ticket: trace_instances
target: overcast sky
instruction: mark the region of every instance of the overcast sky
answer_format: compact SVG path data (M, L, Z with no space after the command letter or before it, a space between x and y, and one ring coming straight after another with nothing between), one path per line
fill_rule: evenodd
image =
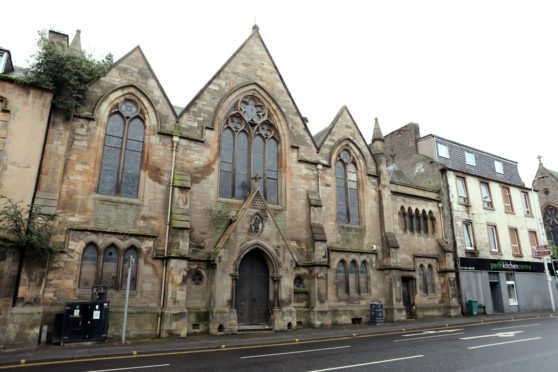
M542 155L545 166L558 171L556 136L558 132L558 1L471 1L396 1L290 1L149 1L39 1L21 0L9 3L9 16L0 21L0 46L11 50L14 65L27 66L36 47L37 30L53 29L73 36L76 29L82 29L82 47L99 58L111 52L117 60L134 47L140 45L174 106L185 106L250 34L254 21L259 25L261 34L303 116L309 117L309 130L314 134L330 123L342 105L346 104L367 141L371 139L374 118L378 116L384 135L410 122L420 123L421 135L434 134L519 162L519 171L526 185L530 185L538 164L537 155Z

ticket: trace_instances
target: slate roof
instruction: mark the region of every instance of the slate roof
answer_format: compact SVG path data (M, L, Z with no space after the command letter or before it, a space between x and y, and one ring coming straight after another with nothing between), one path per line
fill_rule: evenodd
M437 144L440 143L448 146L449 158L436 155L436 160L442 165L449 169L484 178L521 187L526 187L518 172L517 162L480 150L474 148L457 142L433 135L429 135L419 139L422 141L427 138L431 137L435 139L435 152L437 155ZM476 165L470 165L466 163L465 156L465 151L474 154ZM494 160L502 162L504 172L503 174L496 172Z

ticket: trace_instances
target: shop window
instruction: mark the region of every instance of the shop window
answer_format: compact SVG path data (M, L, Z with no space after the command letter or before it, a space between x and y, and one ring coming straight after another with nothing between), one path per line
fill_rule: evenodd
M518 301L515 283L515 280L514 273L506 273L506 282L509 305L518 305Z

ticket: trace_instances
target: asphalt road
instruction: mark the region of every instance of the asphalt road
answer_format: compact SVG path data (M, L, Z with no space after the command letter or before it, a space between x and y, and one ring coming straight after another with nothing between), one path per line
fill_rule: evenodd
M395 334L349 337L305 343L297 342L274 345L188 351L161 352L157 354L92 359L87 361L65 361L17 368L18 371L164 371L332 371L336 370L367 371L496 371L528 371L533 372L558 371L558 318L542 318L481 325L439 329L431 331L418 331Z

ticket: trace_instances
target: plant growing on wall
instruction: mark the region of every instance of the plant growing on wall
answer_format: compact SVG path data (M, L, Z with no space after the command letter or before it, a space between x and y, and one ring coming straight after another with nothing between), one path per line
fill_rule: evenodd
M21 203L15 203L10 199L2 196L0 199L1 210L0 208L0 249L12 250L16 250L39 259L45 263L50 257L55 255L64 251L63 245L51 244L51 239L53 232L53 225L56 219L56 215L42 213L39 206L22 206Z
M554 259L558 259L558 248L554 242L553 240L548 240L548 243L551 248L551 258Z
M69 53L67 48L62 47L54 41L48 39L46 32L40 30L37 44L38 50L33 56L33 61L26 75L27 80L31 83L54 90L53 106L64 111L69 117L76 112L85 99L89 83L103 75L113 63L113 56L109 54L101 60L96 60L89 54L82 51Z

